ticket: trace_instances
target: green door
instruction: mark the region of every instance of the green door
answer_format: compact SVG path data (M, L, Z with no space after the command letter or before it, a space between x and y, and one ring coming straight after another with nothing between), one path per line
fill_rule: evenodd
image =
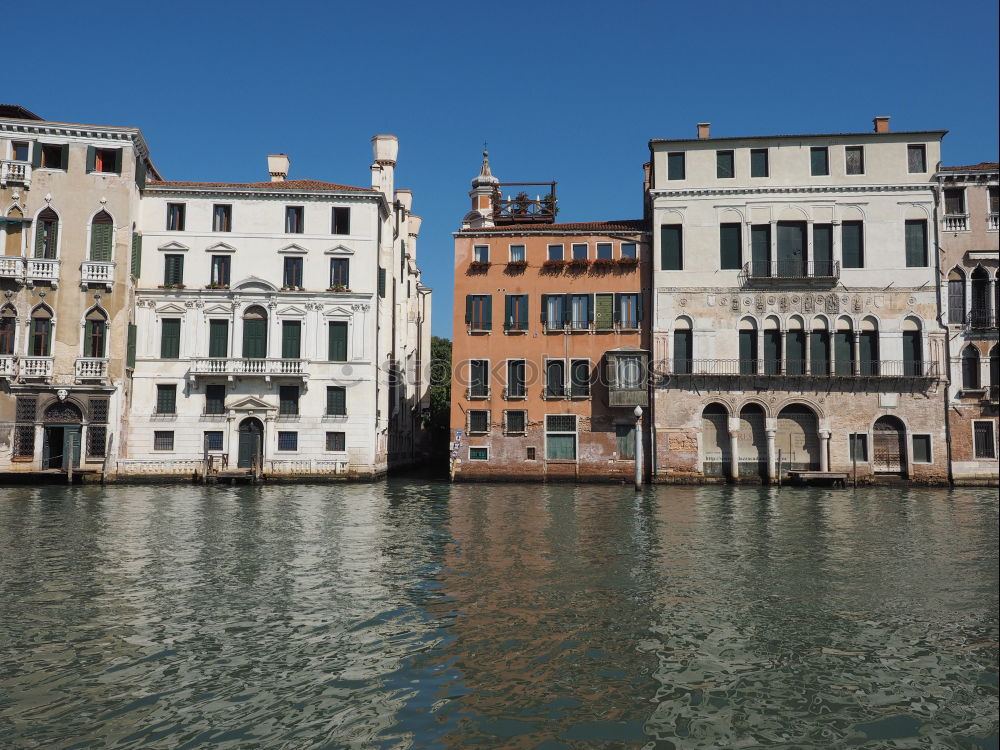
M251 468L256 456L259 460L262 444L263 430L260 421L254 418L247 418L240 424L239 431L238 460L237 464L238 468Z
M243 358L265 358L267 355L267 323L266 319L248 318L244 320L243 339Z
M777 249L777 275L781 277L797 277L805 275L805 258L806 230L805 223L799 222L778 222Z

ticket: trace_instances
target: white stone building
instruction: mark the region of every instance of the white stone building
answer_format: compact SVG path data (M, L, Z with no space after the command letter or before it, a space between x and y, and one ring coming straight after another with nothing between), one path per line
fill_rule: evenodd
M890 133L887 118L876 118L874 133L711 138L708 123L699 124L697 139L651 140L649 203L654 240L654 359L658 364L654 392L654 478L659 481L703 481L709 478L772 482L780 470L856 472L862 482L884 475L931 482L947 481L947 437L943 418L944 329L938 320L934 177L944 131Z
M267 157L270 181L246 184L150 181L142 194L141 263L136 300L136 342L125 456L117 464L122 478L202 472L209 456L214 470L259 470L269 477L321 475L364 478L382 475L393 465L415 460L420 411L427 398L427 379L422 375L430 345L430 290L422 286L415 260L420 218L411 213L411 194L393 187L397 145L394 135L373 137L372 187L354 187L306 179L288 180L289 158L280 154ZM409 378L396 382L390 374L404 367Z

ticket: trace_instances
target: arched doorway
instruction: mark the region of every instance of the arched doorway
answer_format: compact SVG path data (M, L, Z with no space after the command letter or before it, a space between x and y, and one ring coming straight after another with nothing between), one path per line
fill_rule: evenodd
M907 462L906 449L905 426L898 418L891 416L882 416L874 423L873 438L873 468L876 473L905 475Z
M747 404L740 412L740 427L738 435L739 467L739 475L750 477L758 476L765 479L768 475L767 466L767 442L765 416L763 408L756 404Z
M806 406L799 404L785 406L778 414L775 439L775 450L781 450L782 470L805 471L812 471L820 469L820 447L817 418L814 412Z
M247 309L243 317L243 358L249 358L262 359L267 357L267 328L268 320L266 311L260 306L255 305Z
M728 413L725 407L718 403L714 403L706 406L703 412L702 423L702 451L703 455L702 472L708 476L728 476L731 462L730 457L730 444L728 430Z
M82 423L82 414L79 408L72 403L57 401L46 408L43 416L44 428L42 469L51 469L66 470L71 464L74 468L80 465Z
M260 420L254 417L248 417L241 422L239 426L238 460L237 464L238 468L252 468L255 464L259 467L263 449L263 426Z

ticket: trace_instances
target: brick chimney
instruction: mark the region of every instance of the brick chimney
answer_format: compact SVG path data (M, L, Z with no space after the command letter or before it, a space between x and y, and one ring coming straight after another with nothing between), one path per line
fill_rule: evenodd
M702 122L697 124L697 129L698 139L710 139L710 122Z
M877 116L873 118L874 128L874 132L879 133L889 133L889 116Z
M267 156L268 164L268 171L272 182L281 182L286 180L288 174L290 163L289 157L285 154L272 154Z

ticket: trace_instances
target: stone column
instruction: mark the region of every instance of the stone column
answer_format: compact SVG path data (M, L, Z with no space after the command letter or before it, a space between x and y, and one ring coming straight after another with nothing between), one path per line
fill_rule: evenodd
M781 350L779 360L779 373L783 375L787 374L787 329L782 328L780 331L780 342Z
M811 374L811 335L812 331L811 327L806 327L804 330L804 351L803 374ZM806 322L806 326L811 326L811 322L807 320Z
M819 430L820 444L820 471L825 472L829 471L829 440L831 434L829 430Z
M774 482L777 480L777 474L778 470L777 463L776 438L777 419L765 419L765 429L767 441L767 455L768 475L769 481Z
M860 331L854 330L852 333L852 346L853 360L852 373L855 377L860 375Z
M730 468L731 476L735 482L739 477L739 454L738 437L740 422L740 418L729 418L728 422L730 442Z

